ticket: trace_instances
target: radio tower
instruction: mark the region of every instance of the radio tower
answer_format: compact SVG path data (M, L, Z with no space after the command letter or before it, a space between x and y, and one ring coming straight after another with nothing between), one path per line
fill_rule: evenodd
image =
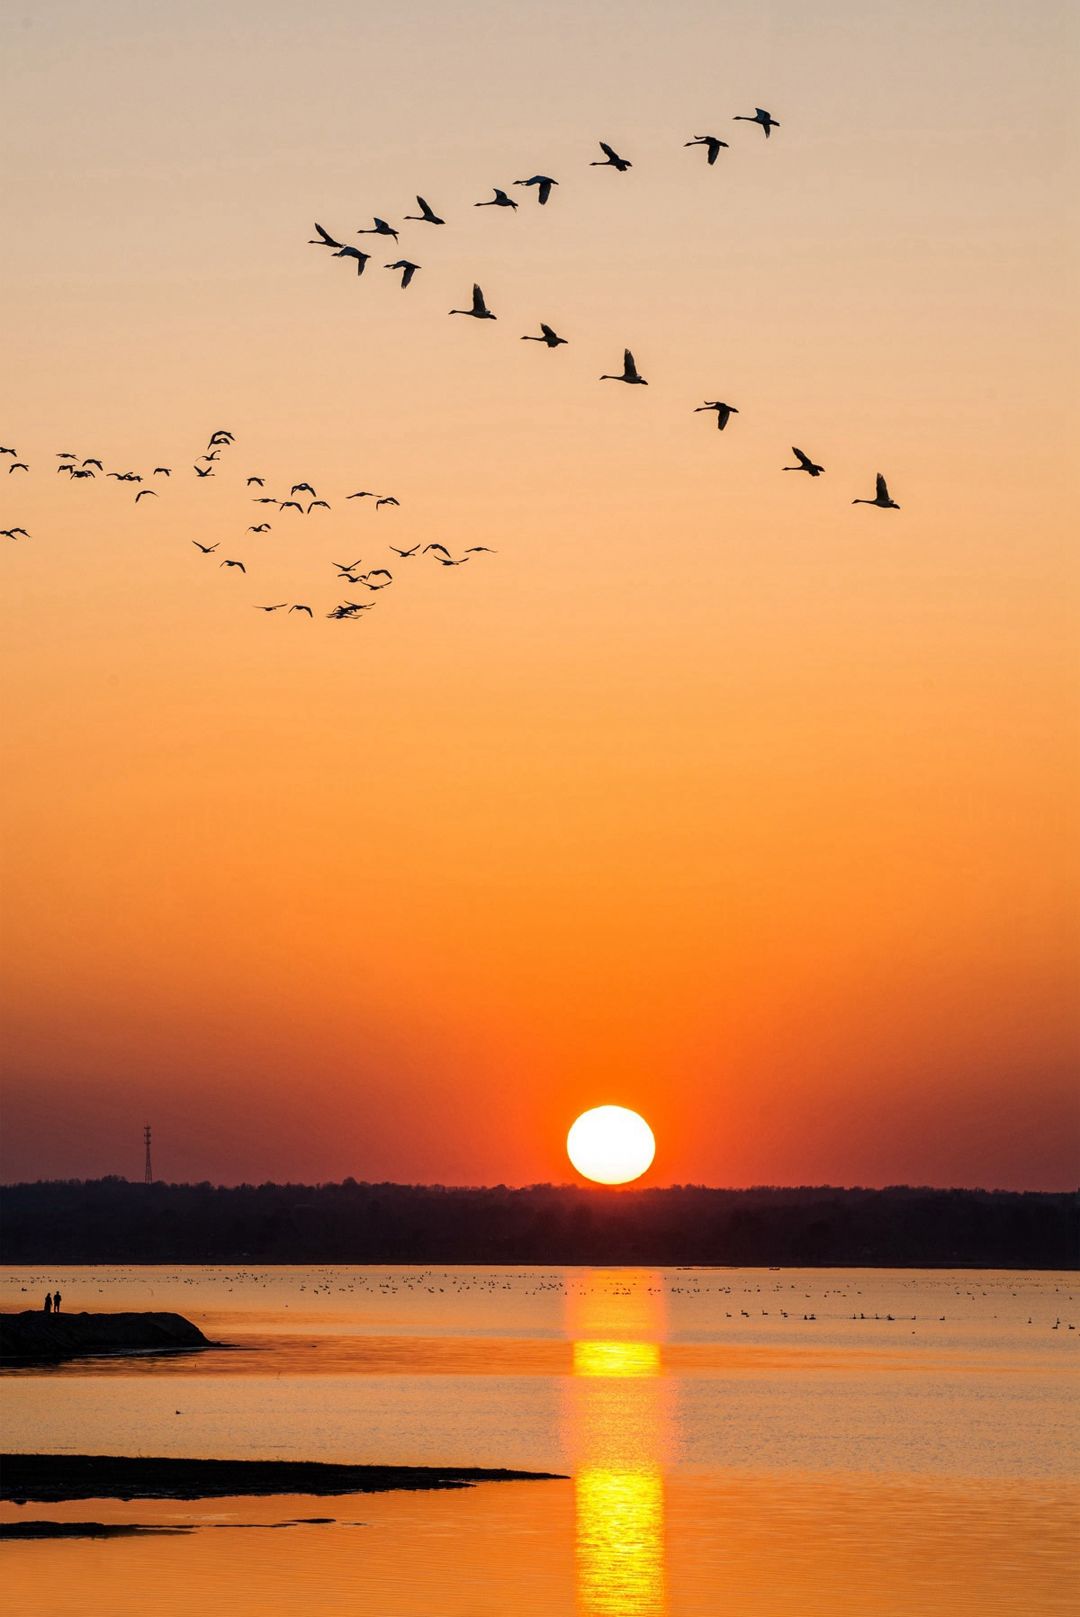
M151 1157L151 1126L147 1123L144 1127L145 1158L144 1183L148 1185L153 1184L153 1177Z

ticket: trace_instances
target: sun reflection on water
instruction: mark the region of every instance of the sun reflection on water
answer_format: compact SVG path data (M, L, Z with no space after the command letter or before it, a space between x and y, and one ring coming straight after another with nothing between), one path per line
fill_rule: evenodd
M582 1275L568 1295L568 1329L573 1338L573 1371L568 1394L569 1445L574 1458L578 1608L584 1617L664 1617L666 1601L663 1464L668 1440L667 1395L660 1345L664 1323L662 1276L648 1271L595 1271Z

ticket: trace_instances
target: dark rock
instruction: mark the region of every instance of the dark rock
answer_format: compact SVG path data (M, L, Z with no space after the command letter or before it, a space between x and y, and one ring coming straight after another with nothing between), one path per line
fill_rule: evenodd
M42 1310L0 1314L0 1360L45 1363L92 1355L123 1355L135 1353L164 1353L202 1349L214 1346L194 1324L178 1314L162 1312L130 1313L46 1313Z

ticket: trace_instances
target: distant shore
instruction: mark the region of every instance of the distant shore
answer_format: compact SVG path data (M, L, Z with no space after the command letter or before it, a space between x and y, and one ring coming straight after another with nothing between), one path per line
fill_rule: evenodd
M487 1265L913 1268L1072 1269L1079 1260L1077 1193L1024 1192L901 1186L879 1189L829 1187L723 1189L700 1186L611 1189L553 1185L475 1188L373 1183L239 1185L144 1183L112 1178L93 1181L41 1181L0 1187L5 1263L53 1269L70 1265Z
M172 1354L205 1350L214 1347L199 1328L179 1314L169 1312L47 1313L42 1310L0 1314L0 1364L40 1364L59 1363L73 1358L127 1355L138 1353Z
M563 1480L557 1474L486 1468L355 1465L316 1462L213 1459L135 1458L57 1454L5 1454L0 1457L0 1498L14 1503L67 1501L96 1498L193 1500L211 1498L305 1494L318 1496L467 1488L486 1481Z

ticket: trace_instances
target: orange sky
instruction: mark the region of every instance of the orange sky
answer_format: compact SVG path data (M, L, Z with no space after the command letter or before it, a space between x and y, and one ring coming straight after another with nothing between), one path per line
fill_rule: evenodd
M380 1178L506 1183L570 1177L562 1142L576 1112L608 1100L641 1108L658 1135L652 1183L921 1182L1059 1188L1076 1182L1076 569L1068 522L1075 497L1075 163L1068 9L909 3L884 20L845 0L813 8L776 4L417 6L190 4L180 17L119 0L86 9L44 0L8 35L9 127L34 133L6 169L1 436L32 469L0 476L0 527L26 526L33 540L4 545L4 1178L141 1172L141 1122L155 1123L158 1172L173 1179ZM376 213L398 223L419 190L447 217L445 229L411 225L363 275L306 244L315 218L347 240ZM396 571L364 623L330 623L334 557ZM334 507L251 536L248 473L275 492L308 480ZM119 469L175 468L156 502L102 479L71 485L52 469L67 448ZM497 548L456 570L388 554L417 541ZM218 426L237 435L214 480L196 481L191 463ZM598 384L630 343L649 388ZM479 278L498 321L447 319ZM561 180L546 209L509 182L540 170ZM901 512L851 506L884 470ZM782 474L793 441L826 465L820 480ZM601 137L634 160L628 175L588 167ZM782 121L771 140L731 117L762 102ZM517 339L543 319L571 340L554 354ZM731 141L714 168L681 142L704 131ZM740 407L724 435L692 407L715 397ZM401 252L424 266L405 294L381 266ZM518 212L471 207L498 184L521 200ZM315 620L251 610L278 600L311 601ZM343 500L355 487L396 494L398 511Z

